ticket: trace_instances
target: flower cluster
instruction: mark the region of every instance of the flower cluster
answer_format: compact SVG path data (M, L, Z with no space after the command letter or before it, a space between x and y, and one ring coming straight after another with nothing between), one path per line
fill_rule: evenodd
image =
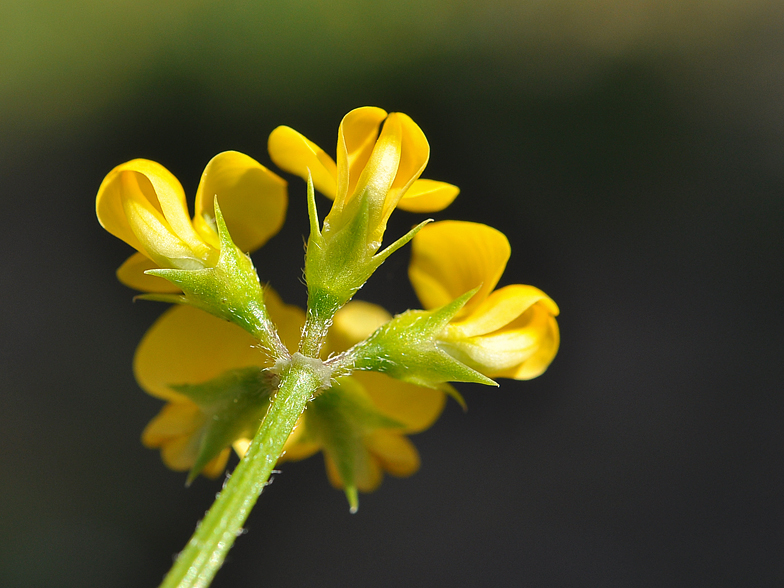
M176 303L150 329L137 349L133 370L142 389L167 402L143 432L143 444L160 450L164 464L175 470L216 477L224 471L231 447L244 456L274 400L281 381L299 357L318 364L323 376L287 442L280 460L298 460L322 451L331 484L344 489L353 510L357 507L357 492L376 489L384 473L406 477L419 469L419 454L405 435L427 429L442 412L448 394L463 402L448 382L461 381L495 384L494 378L530 379L544 372L558 350L557 305L538 288L517 284L495 289L509 260L510 246L504 234L483 224L451 221L423 223L381 251L388 219L395 208L419 213L441 211L459 194L451 184L419 178L430 156L424 133L407 115L366 107L347 113L339 127L336 160L292 128L278 126L269 137L270 159L282 169L309 182L310 233L305 262L308 310L285 304L270 287L262 288L247 253L259 248L282 227L287 201L286 182L250 157L233 151L219 154L207 165L197 191L194 218L188 216L184 191L174 176L157 163L138 159L112 169L101 185L95 206L100 223L138 251L117 271L121 282L146 293L144 297ZM424 308L393 317L379 306L351 299L379 265L408 241L413 241L409 278ZM312 189L334 200L329 214L319 224Z

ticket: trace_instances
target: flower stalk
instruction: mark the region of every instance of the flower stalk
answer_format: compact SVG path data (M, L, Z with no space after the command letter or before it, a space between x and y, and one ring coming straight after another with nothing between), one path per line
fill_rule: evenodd
M271 402L269 410L245 455L226 482L223 489L162 583L160 588L199 588L208 586L223 562L236 537L241 534L244 523L266 484L289 436L308 402L323 383L323 376L305 357L295 354L290 364L281 377L280 387Z

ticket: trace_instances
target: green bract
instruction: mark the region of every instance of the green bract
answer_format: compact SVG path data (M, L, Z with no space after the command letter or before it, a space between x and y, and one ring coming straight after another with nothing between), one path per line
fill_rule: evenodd
M322 446L330 465L337 472L330 472L331 477L337 474L337 478L334 482L343 486L352 511L356 512L358 505L357 489L367 485L367 480L372 477L372 458L369 450L365 443L365 437L378 429L403 429L405 425L381 413L363 392L362 387L349 377L340 379L331 387L319 394L312 402L304 414L305 435L300 440L307 443L316 443Z
M192 443L198 444L196 461L189 473L187 481L189 485L206 465L240 437L253 437L268 409L270 395L277 387L277 379L266 370L251 367L226 372L216 378L200 384L170 385L172 389L193 401L203 414L204 422L192 439Z
M378 371L404 381L423 386L437 388L450 381L479 383L489 385L497 385L494 381L463 364L438 346L438 338L455 315L477 291L472 290L448 304L434 311L410 310L397 316L380 328L367 339L349 350L346 355L355 369Z
M264 302L262 288L252 261L233 244L216 199L215 204L215 220L220 243L220 253L216 266L193 270L171 269L159 269L147 270L147 274L163 278L180 288L184 294L149 294L140 296L140 298L192 305L223 319L235 323L259 339L263 346L276 356L287 357L288 353L280 341L270 320Z
M393 253L412 239L417 232L429 221L425 221L378 254L380 241L371 240L373 209L378 207L377 195L368 190L353 200L357 204L347 222L335 230L329 230L326 221L323 233L319 228L312 182L308 182L309 212L311 216L311 229L305 261L305 276L308 287L308 297L309 309L320 317L330 317L351 298L381 264Z

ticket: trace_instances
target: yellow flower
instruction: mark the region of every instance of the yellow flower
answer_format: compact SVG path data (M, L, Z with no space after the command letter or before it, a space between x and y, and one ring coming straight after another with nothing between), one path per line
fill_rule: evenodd
M510 253L509 242L501 232L482 224L468 222L444 221L425 226L413 239L409 278L425 309L439 308L472 289L480 288L452 320L439 338L439 346L461 362L491 378L531 379L543 373L556 355L559 344L559 331L555 317L559 312L557 305L542 291L532 286L515 284L494 290L506 266Z
M362 107L351 111L343 119L339 127L337 147L337 163L319 147L296 131L286 126L277 127L269 136L268 149L273 162L279 167L306 180L310 173L315 188L335 202L325 222L324 233L337 230L343 225L352 201L357 205L358 196L367 190L381 193L375 240L380 241L378 230L382 234L388 218L395 207L414 212L434 212L446 208L459 193L459 189L451 184L418 178L429 160L429 145L420 128L405 114L387 112L377 107ZM382 121L384 125L379 135Z
M194 217L189 219L184 191L178 180L160 164L144 159L132 160L113 169L102 182L96 200L96 212L100 223L105 229L138 250L118 269L118 277L124 284L142 291L161 293L177 293L180 289L165 279L145 274L145 270L163 268L188 270L215 266L218 261L220 245L215 226L214 200L216 196L233 241L244 252L256 250L279 230L284 219L287 202L286 182L247 155L230 151L215 156L206 167L197 190Z
M238 438L255 434L261 416L251 414L237 420L249 430L241 430L217 447L206 447L208 431L218 415L209 399L200 405L182 391L186 388L215 380L226 374L252 368L259 374L274 363L251 335L234 324L221 320L190 306L177 305L165 312L147 332L137 349L134 360L134 372L139 385L149 394L167 401L163 409L148 425L142 435L142 443L149 448L160 448L163 461L171 470L182 471L193 469L200 457L208 460L192 474L203 473L214 478L224 470L229 454L229 444ZM282 341L294 352L304 320L304 312L296 307L283 304L275 292L268 288L265 292L265 301L271 318L277 324ZM267 405L260 405L265 413Z
M444 183L418 179L429 159L429 146L421 129L406 114L396 113L388 114L380 108L364 107L349 112L342 121L338 132L337 164L319 147L289 127L278 127L270 134L268 146L271 157L279 167L313 182L313 186L334 200L332 208L319 228L314 197L309 183L308 199L311 230L307 246L304 275L308 288L308 304L311 315L322 322L327 323L336 311L351 298L388 256L408 242L421 226L415 228L379 253L389 216L397 206L417 211L440 210L449 204L458 193L458 188Z

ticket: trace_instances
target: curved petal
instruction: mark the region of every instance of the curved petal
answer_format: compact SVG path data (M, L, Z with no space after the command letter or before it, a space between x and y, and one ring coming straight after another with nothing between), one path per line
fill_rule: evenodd
M547 369L557 353L559 347L560 339L559 328L555 317L549 316L546 334L541 338L538 350L530 357L518 366L504 372L499 373L496 377L501 377L522 380L528 380L539 376Z
M533 357L543 348L552 348L552 329L554 320L547 305L537 302L516 319L504 327L490 334L464 339L455 336L450 325L447 329L442 345L459 360L493 379L512 370L516 373L516 369ZM551 361L556 349L552 349L552 354L545 353Z
M441 390L426 388L398 380L377 372L358 372L353 373L351 377L357 380L363 387L378 411L405 425L404 432L418 432L429 428L442 412L446 402L446 396Z
M284 220L287 204L287 185L284 180L247 155L234 151L217 154L206 166L197 191L195 208L194 225L205 240L218 242L214 226L214 199L217 195L220 207L233 241L243 252L255 251L280 230Z
M464 316L462 320L453 322L450 326L450 332L462 337L472 337L491 333L507 325L516 319L535 304L539 303L556 317L558 313L558 306L544 292L532 286L515 284L505 287L495 291L477 306L470 315Z
M115 167L104 179L100 186L96 199L96 213L100 224L110 233L138 249L135 238L125 217L122 200L127 189L122 186L121 176L125 171L140 175L147 180L137 183L135 189L142 192L141 196L163 215L167 214L159 201L155 188L159 188L165 195L163 199L168 205L166 211L174 208L184 211L187 219L187 209L184 192L179 182L166 168L155 162L144 159L135 159Z
M429 159L430 149L426 138L420 127L408 116L402 113L391 113L385 123L385 127L396 120L400 121L401 138L400 143L400 158L395 177L384 204L383 218L387 219L411 185L416 181L424 170ZM385 131L382 130L382 138Z
M346 199L353 195L360 176L367 164L375 145L380 124L387 116L387 112L380 108L374 107L361 107L351 111L345 115L339 126L337 148L337 187L336 204L337 210L342 209Z
M224 472L230 455L230 448L227 447L223 450L214 458L204 466L200 473L212 479L219 477Z
M189 435L199 428L204 422L204 415L195 403L187 400L183 402L168 402L154 418L146 426L141 437L142 444L149 448L157 448L172 439L185 435Z
M386 120L366 164L362 170L355 187L348 194L348 198L352 198L356 194L368 193L367 198L371 201L370 209L376 208L383 217L389 198L390 189L395 181L402 155L402 146L404 135L403 122L400 116L389 115Z
M141 253L137 252L128 258L118 269L116 273L118 280L123 284L130 287L144 292L161 293L178 293L182 291L170 282L162 278L145 274L145 270L161 268L160 266Z
M280 126L273 130L268 139L268 150L271 158L275 165L287 172L298 176L307 181L309 171L312 178L315 189L330 198L334 199L336 191L337 167L332 158L328 155L317 145L292 128L285 126Z
M457 186L443 182L420 178L414 181L396 207L409 212L424 213L441 211L450 205L458 195L460 191Z
M351 301L338 311L334 317L332 326L329 331L326 347L327 352L342 352L368 337L373 332L392 318L386 310L379 306L371 303L360 301Z
M412 256L409 268L409 278L421 302L426 309L439 308L472 289L481 286L479 290L461 311L458 317L469 315L492 291L503 273L511 252L508 240L500 231L479 223L456 221L442 221L429 224L420 230L412 241Z
M125 191L120 178L121 173L126 168L141 160L134 160L115 168L106 176L100 185L96 199L96 214L99 222L103 228L116 237L124 241L138 251L142 249L141 245L132 230L128 222L123 205L123 195Z
M267 367L271 362L257 346L252 336L235 325L217 318L191 306L176 306L164 313L147 332L136 351L134 359L134 373L140 386L151 395L167 400L183 400L183 396L173 391L169 385L201 383L214 378L228 370L252 366Z
M109 232L138 249L138 243L132 237L132 230L124 213L123 200L133 197L161 215L172 232L192 249L201 253L204 246L193 227L189 216L184 192L180 183L166 168L155 162L143 159L136 159L116 167L106 177L100 186L96 202L96 212L100 223ZM130 176L134 181L128 181Z
M194 464L197 458L199 441L197 435L185 435L175 438L162 445L160 451L162 460L167 467L175 471L185 471L190 469Z
M407 437L388 431L375 431L365 437L364 441L367 448L379 462L384 471L398 477L406 477L415 473L420 467L420 457L413 443Z
M203 261L209 258L210 249L207 245L202 243L194 248L184 241L173 231L164 217L142 197L138 195L138 187L137 176L125 171L120 177L122 185L127 195L122 200L123 207L128 223L139 242L138 250L152 259L162 267L174 267L182 269L196 269L204 267Z

